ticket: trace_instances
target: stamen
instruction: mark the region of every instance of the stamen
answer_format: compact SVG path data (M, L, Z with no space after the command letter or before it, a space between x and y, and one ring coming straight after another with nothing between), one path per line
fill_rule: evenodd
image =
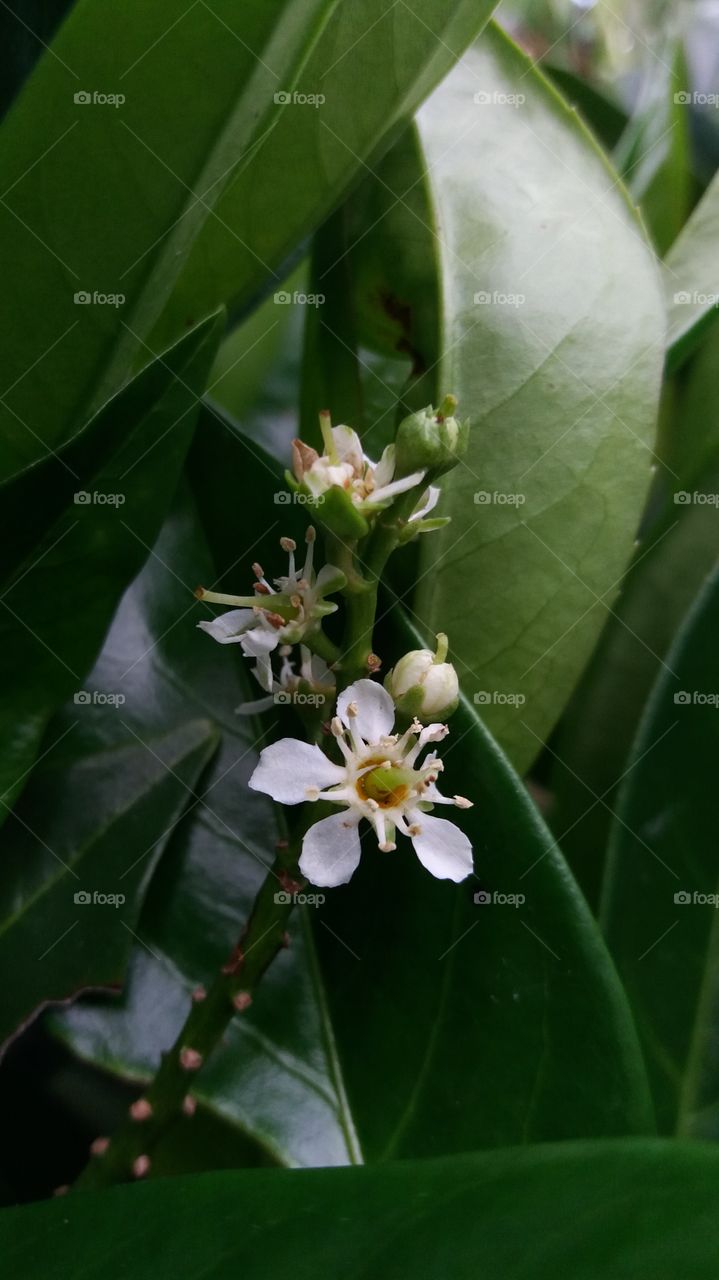
M305 788L305 795L307 800L313 802L319 798L320 792L320 788L315 785L310 785Z
M332 433L331 416L329 410L322 410L319 414L320 427L325 448L325 452L330 462L334 465L339 465L339 458Z
M473 807L473 802L463 796L455 795L453 798L455 806L462 809L468 809Z

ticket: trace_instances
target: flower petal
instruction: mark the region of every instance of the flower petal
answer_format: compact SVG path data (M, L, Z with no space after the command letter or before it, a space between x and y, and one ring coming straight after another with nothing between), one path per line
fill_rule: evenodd
M341 424L331 429L335 447L340 463L349 463L355 472L361 472L363 465L363 454L361 441L356 431L348 426Z
M381 684L368 679L362 679L347 687L340 696L337 703L337 714L345 727L350 728L367 742L372 743L391 733L394 722L394 705L390 696ZM356 703L357 711L356 716L348 716L347 708L350 703Z
M307 789L314 787L321 789L342 783L345 778L345 769L329 761L319 747L291 738L284 738L264 749L248 784L251 789L266 793L280 803L290 805L304 802L307 798Z
M409 815L411 821L417 823L422 833L412 837L412 842L418 858L424 867L437 878L461 882L473 871L473 863L471 843L465 833L452 823L443 818L433 817L425 813L416 812Z
M210 620L203 620L198 623L198 627L210 635L218 642L222 644L239 642L248 626L252 625L255 620L254 611L248 608L242 608L229 611Z
M348 882L359 864L361 852L358 824L359 819L346 811L342 811L321 820L309 828L304 838L299 863L300 872L314 885L321 887L334 887Z
M418 520L424 517L436 506L442 492L439 487L430 485L412 514L409 518L411 521Z
M395 446L389 443L384 450L378 462L374 468L373 475L375 487L380 488L390 483L393 477L395 468Z
M423 469L374 489L367 500L371 503L380 503L388 500L412 488L420 482L426 473L424 469Z

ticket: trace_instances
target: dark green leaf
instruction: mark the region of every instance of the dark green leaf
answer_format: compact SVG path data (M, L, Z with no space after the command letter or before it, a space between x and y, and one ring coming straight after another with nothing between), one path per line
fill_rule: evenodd
M69 695L82 693L84 675L94 660L121 594L147 557L172 498L193 430L196 410L216 348L221 320L214 316L156 361L104 408L65 456L22 478L11 498L4 549L27 543L33 527L44 528L48 509L54 515L40 543L31 548L5 584L0 611L0 634L7 684L0 720L0 796L6 810L32 762L43 729L50 715ZM15 526L23 507L31 519L28 528Z
M716 833L716 763L719 750L719 690L717 686L716 639L719 622L719 574L715 571L687 619L656 682L633 749L613 825L602 914L608 938L634 1008L650 1069L662 1129L711 1138L719 1137L719 1061L716 1032L719 997L716 968L719 873Z
M192 588L201 581L210 586L216 576L191 504L185 501L168 523L152 557L122 604L92 679L101 687L120 688L127 698L122 719L143 742L191 712L209 716L221 733L221 748L195 808L176 833L150 889L140 922L127 991L122 1002L78 1004L59 1020L62 1034L83 1057L131 1079L143 1080L156 1069L160 1053L172 1043L186 1015L191 992L199 982L207 985L237 940L274 851L278 816L275 806L246 787L260 748L270 740L270 724L259 733L251 719L234 716L236 705L261 693L257 685L251 688L235 646L221 647L195 627L198 619L209 615L208 607L193 604ZM202 1073L195 1093L209 1111L253 1137L274 1159L291 1164L336 1164L351 1161L357 1152L306 920L298 907L290 948L277 957L252 1008L231 1026L222 1047ZM216 507L222 495L233 494L233 504L224 507L225 528L233 530L228 562L234 566L233 586L250 586L252 561L261 553L269 573L286 566L277 541L286 530L284 507L265 502L261 524L251 502L263 483L249 479L250 452L232 439L232 463L213 448L208 477L208 501ZM104 739L127 736L116 720L99 712L94 734ZM277 717L291 717L291 710L278 708ZM225 428L214 422L221 439Z
M716 1203L719 1192L719 1154L703 1144L636 1141L607 1144L576 1143L433 1161L406 1162L359 1170L253 1170L168 1180L96 1194L78 1195L0 1213L0 1239L9 1273L19 1280L66 1280L81 1274L84 1280L156 1280L158 1273L190 1280L234 1280L239 1275L254 1280L287 1274L305 1280L349 1273L353 1280L444 1280L450 1275L456 1280L553 1280L563 1274L575 1280L678 1280L714 1280L719 1254L716 1243Z
M216 741L208 721L193 721L152 741L147 749L126 733L126 744L108 749L100 742L88 753L79 725L87 708L82 704L61 731L66 744L50 766L38 771L3 833L3 874L0 898L0 965L13 977L4 994L0 1024L0 1045L45 1003L71 999L84 988L120 984L124 974L144 893L159 855ZM122 725L122 707L111 702L109 711ZM117 693L101 687L94 695L112 699Z
M274 93L291 86L336 0L263 0L238 7L232 0L185 5L184 0L128 0L120 7L89 0L76 6L9 113L0 138L0 159L5 193L0 211L4 322L1 476L13 475L64 443L149 355L160 352L216 307L219 301L174 312L166 337L149 351L143 343L167 300L192 242L208 219L219 226L217 205L227 184L235 181L251 150L279 118ZM264 280L271 273L262 248L250 245L234 227L224 232L232 237L244 266Z

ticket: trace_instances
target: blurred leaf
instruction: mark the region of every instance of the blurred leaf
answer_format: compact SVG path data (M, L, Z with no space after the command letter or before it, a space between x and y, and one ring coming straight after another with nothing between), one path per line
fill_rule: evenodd
M244 310L260 291L275 290L303 240L323 222L354 183L374 166L376 159L480 31L493 10L494 0L414 0L412 5L375 0L356 0L336 6L299 78L297 92L308 96L282 106L277 125L230 183L219 202L216 219L207 223L192 249L153 344L167 340L168 325L201 315L224 299L235 310Z
M613 161L622 175L633 198L639 205L659 254L664 254L682 229L690 210L693 191L689 129L688 85L689 77L681 39L668 36L659 49L653 50L632 117L613 154Z
M11 476L62 445L127 378L133 366L170 345L218 305L219 299L175 317L166 338L149 351L144 342L172 289L193 240L209 218L217 224L220 196L252 149L279 118L273 97L279 83L290 87L336 0L268 0L243 6L241 16L232 0L185 5L184 0L128 0L118 9L99 0L86 0L75 7L6 118L0 139L5 195L0 212L4 321L1 477ZM264 275L269 271L251 248L241 250Z
M494 28L486 34L419 114L419 129L437 206L444 302L441 392L453 391L472 423L468 456L447 478L440 514L452 514L452 525L423 544L416 608L428 628L447 630L469 693L487 692L486 722L519 769L527 767L557 718L595 642L633 543L647 485L663 343L661 306L651 256L622 190L589 135L514 46ZM520 715L513 699L526 698ZM461 164L454 148L462 138Z
M196 409L217 344L222 317L212 317L151 365L104 408L65 455L22 477L10 490L5 549L22 548L26 557L12 572L1 597L0 632L7 682L0 719L0 818L13 800L34 758L43 729L53 711L72 693L81 691L83 678L94 660L119 599L148 554L172 498L193 430ZM43 531L42 541L30 548L29 537L36 525ZM25 529L22 508L30 519ZM45 529L48 509L53 517Z
M45 1003L73 999L84 989L121 983L146 887L161 851L216 741L207 721L195 721L154 740L148 748L127 737L128 744L108 750L100 743L92 753L83 750L81 734L74 734L62 770L52 766L37 772L16 811L10 816L3 835L3 874L0 892L0 964L14 977L4 995L0 1023L0 1046ZM76 727L83 710L75 707L74 723L65 726L65 736ZM112 705L109 713L122 722L122 710Z
M668 315L668 343L667 364L670 372L675 371L695 348L707 329L715 320L719 303L719 269L716 248L719 231L719 174L712 181L666 256L664 276Z
M83 1002L55 1020L62 1035L81 1056L108 1070L139 1082L151 1075L185 1019L190 995L199 982L207 986L239 936L279 837L277 807L246 787L260 748L270 740L271 723L259 734L251 718L234 716L235 706L260 692L249 686L246 667L233 646L219 647L194 624L210 610L193 602L191 588L199 582L213 583L215 574L193 506L185 497L169 520L154 553L122 604L92 679L100 687L121 689L127 698L122 719L143 742L192 711L209 717L221 734L221 746L196 806L178 829L152 883L138 927L127 990L121 1002ZM275 960L251 1009L232 1023L222 1044L192 1090L208 1111L255 1139L272 1158L287 1164L339 1164L359 1158L306 921L299 907L292 928L292 945ZM262 486L249 477L250 452L232 440L235 462L232 468L213 450L210 454L208 504L216 506L228 492L235 500L223 510L233 536L227 552L234 567L234 586L249 584L252 562L261 551L271 573L271 542L277 544L278 568L286 563L277 541L284 530L284 507L265 504L262 524L256 522L251 496ZM119 731L116 719L99 713L94 734L112 742ZM279 707L278 719L291 720L291 709ZM238 508L236 494L246 495Z
M548 63L546 59L542 59L542 67L545 73L567 101L579 111L585 122L594 133L605 149L610 150L615 146L626 127L628 119L625 110L604 91L578 75L562 67Z
M52 38L57 26L75 0L4 0L0 13L0 116L3 116L48 43Z
M108 1280L128 1276L148 1280L181 1267L182 1280L228 1280L290 1274L298 1280L343 1273L351 1256L353 1280L403 1280L414 1275L426 1280L472 1280L483 1273L497 1280L550 1280L562 1274L577 1280L627 1280L634 1278L713 1280L716 1274L715 1220L719 1180L719 1156L713 1146L655 1141L604 1143L581 1142L431 1161L405 1162L358 1170L258 1170L218 1173L113 1189L101 1196L78 1194L37 1205L1 1211L0 1237L11 1274L21 1280L40 1275L55 1280L80 1272L85 1280Z
M713 1139L719 1137L719 1061L716 1032L719 997L716 967L717 909L719 902L719 860L717 856L715 786L719 733L716 644L719 621L719 572L713 574L689 615L656 682L631 755L612 829L602 914L607 936L634 1008L650 1071L661 1129Z

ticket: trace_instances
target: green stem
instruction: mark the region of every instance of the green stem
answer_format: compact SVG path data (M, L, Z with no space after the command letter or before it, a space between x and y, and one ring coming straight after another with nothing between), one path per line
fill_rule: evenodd
M292 893L300 890L304 884L296 870L296 857L289 846L281 848L257 895L249 920L238 943L206 992L202 987L195 992L189 1014L173 1046L162 1057L161 1065L138 1107L136 1103L129 1116L102 1151L95 1153L74 1184L74 1189L99 1188L145 1175L153 1149L168 1128L183 1112L197 1072L217 1047L233 1017L241 1017L266 969L287 941L286 928L294 903ZM307 813L291 843L294 851L312 815Z
M355 573L355 585L353 589L345 588L346 618L341 657L337 670L339 691L355 680L367 675L370 671L369 658L373 651L373 635L376 616L379 584L388 559L399 544L400 536L427 485L425 481L398 497L387 510L379 515L373 531L368 535L360 561L362 574Z

